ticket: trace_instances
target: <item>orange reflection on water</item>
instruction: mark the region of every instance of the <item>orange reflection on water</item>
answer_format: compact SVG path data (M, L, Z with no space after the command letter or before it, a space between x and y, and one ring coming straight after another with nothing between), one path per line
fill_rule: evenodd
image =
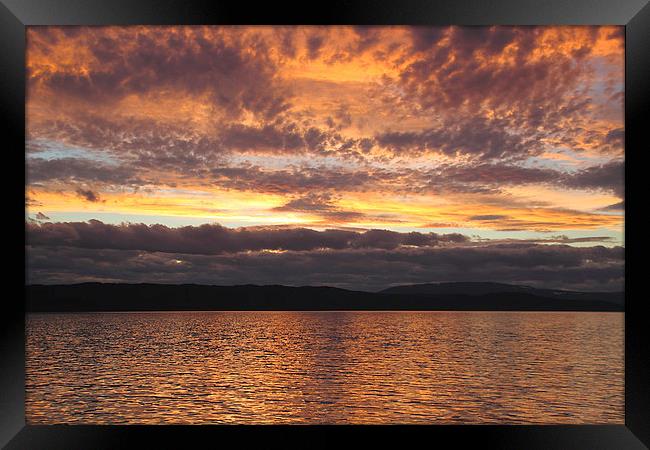
M31 314L27 321L26 419L28 424L76 423L116 424L129 423L337 423L624 423L623 313L421 312L163 312L155 313Z

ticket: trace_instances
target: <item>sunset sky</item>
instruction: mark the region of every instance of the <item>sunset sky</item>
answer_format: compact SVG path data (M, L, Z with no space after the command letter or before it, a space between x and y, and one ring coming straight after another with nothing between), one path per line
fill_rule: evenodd
M29 283L69 283L86 281L233 284L327 285L373 290L397 284L443 281L493 281L585 290L622 290L624 258L624 39L621 27L28 27L27 35L26 223Z

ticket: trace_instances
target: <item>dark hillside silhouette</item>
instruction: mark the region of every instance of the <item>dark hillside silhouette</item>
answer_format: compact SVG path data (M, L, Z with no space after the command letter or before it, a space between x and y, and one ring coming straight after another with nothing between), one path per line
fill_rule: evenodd
M294 287L274 285L263 286L251 285L229 286L142 284L119 284L85 283L73 285L26 285L26 311L31 312L117 311L188 310L470 310L571 311L623 311L623 293L591 293L549 290L493 283L451 283L416 285L394 287L377 293L354 291L330 287Z

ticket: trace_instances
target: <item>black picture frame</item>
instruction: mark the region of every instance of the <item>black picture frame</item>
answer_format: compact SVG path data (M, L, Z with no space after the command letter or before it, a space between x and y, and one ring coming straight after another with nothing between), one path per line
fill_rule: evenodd
M309 447L316 443L335 446L354 438L370 439L384 445L401 445L414 437L430 444L453 443L454 447L470 444L499 448L535 449L568 448L610 449L645 448L650 445L650 356L648 350L647 317L644 310L642 258L645 250L639 224L642 190L642 153L649 149L647 119L650 100L650 6L647 0L571 0L457 0L453 1L411 0L392 1L354 0L333 0L298 4L273 2L160 0L0 0L0 115L7 130L2 138L6 163L3 179L7 213L4 218L5 241L13 243L9 248L5 294L2 308L5 315L0 339L2 355L0 410L0 444L12 449L27 448L120 448L130 446L189 448L196 439L207 439L209 445L227 445L224 438L234 438L239 446L262 437L266 447L272 445ZM625 63L626 216L625 220L626 250L625 344L625 425L615 426L439 426L199 426L26 426L24 418L24 315L25 266L19 262L25 251L24 204L24 186L17 168L24 164L25 124L25 27L31 25L106 25L110 24L423 24L436 25L625 25L626 44Z

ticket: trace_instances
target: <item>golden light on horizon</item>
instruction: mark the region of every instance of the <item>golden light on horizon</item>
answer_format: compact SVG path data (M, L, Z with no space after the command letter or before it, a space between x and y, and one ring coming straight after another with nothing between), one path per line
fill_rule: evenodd
M458 229L547 231L608 229L610 233L622 232L623 217L608 210L621 201L615 170L622 162L622 36L618 27L483 28L367 27L140 27L28 28L28 156L28 189L33 200L28 213L56 213L57 221L67 217L92 217L93 212L129 218L139 215L201 219L255 225L272 224L391 229L419 229L428 224L447 224Z

